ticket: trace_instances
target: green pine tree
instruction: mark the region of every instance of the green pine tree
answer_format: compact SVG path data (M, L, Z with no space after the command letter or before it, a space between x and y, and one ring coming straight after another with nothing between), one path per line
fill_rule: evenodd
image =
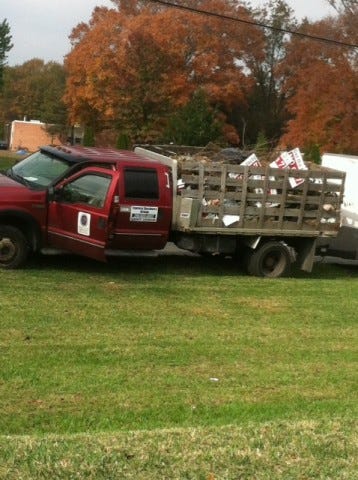
M128 135L128 134L122 132L118 135L116 143L116 148L122 150L129 150L130 148L130 139Z
M223 126L217 118L217 113L210 105L206 94L203 90L199 90L193 95L192 99L171 118L164 135L164 141L181 145L198 146L204 146L213 141L218 141L222 136L222 132Z
M310 161L316 164L321 164L321 160L320 149L319 145L315 144L311 144L304 150L305 160Z
M3 76L4 68L6 64L7 53L10 51L13 46L11 42L12 37L10 34L10 28L8 23L6 19L0 23L0 91L2 90L3 84Z
M86 126L85 128L83 140L83 145L87 147L94 147L95 145L95 138L94 131L93 127L89 126Z

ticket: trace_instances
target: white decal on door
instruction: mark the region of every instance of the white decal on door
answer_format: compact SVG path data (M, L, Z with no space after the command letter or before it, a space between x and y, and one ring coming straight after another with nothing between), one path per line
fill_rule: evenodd
M130 216L130 221L133 222L157 222L158 216L158 207L133 206L131 207Z
M78 223L77 225L78 233L82 235L89 236L90 236L90 232L91 214L83 212L79 212L78 215Z

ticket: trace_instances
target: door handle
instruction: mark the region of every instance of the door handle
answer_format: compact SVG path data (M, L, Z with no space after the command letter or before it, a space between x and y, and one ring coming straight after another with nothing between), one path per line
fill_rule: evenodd
M170 184L169 173L165 172L166 180L166 188L170 188Z

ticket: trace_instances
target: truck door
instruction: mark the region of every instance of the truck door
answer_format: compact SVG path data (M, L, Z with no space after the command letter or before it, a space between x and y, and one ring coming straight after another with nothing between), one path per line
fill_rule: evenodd
M164 247L168 239L172 215L172 187L169 169L165 165L146 166L121 164L119 187L119 207L116 220L112 244L112 248L117 249L144 250L160 249Z
M111 217L114 206L112 200L118 184L118 173L104 168L87 168L56 186L54 192L49 201L48 214L48 246L57 248L99 260L105 261L105 249L111 229Z

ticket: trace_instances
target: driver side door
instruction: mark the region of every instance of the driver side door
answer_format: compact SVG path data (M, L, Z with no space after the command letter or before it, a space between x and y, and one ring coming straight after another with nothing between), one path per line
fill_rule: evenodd
M48 245L57 248L105 262L105 250L111 225L111 212L113 207L112 200L114 191L118 182L118 173L107 169L98 168L87 168L56 187L53 197L49 202L48 213Z

